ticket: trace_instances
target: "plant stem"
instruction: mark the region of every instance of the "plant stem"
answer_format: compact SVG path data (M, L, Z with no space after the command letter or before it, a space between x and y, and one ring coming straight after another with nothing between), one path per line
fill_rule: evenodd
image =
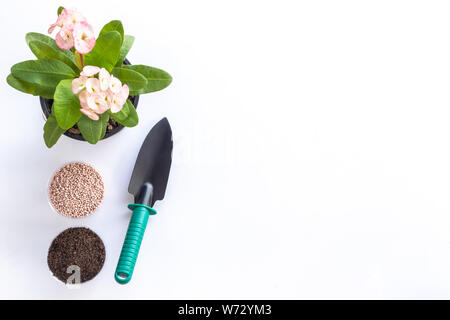
M84 59L83 54L80 54L80 60L82 67L83 69L84 67Z

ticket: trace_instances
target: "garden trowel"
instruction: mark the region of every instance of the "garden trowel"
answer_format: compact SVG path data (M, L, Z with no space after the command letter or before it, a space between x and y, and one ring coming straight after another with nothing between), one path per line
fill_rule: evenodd
M128 189L129 193L134 195L134 203L129 205L128 208L133 211L118 263L115 273L115 278L118 283L123 284L128 283L131 279L148 220L150 215L157 214L153 207L156 200L162 200L164 197L171 165L173 144L171 127L167 119L163 118L151 129L143 143L137 158Z

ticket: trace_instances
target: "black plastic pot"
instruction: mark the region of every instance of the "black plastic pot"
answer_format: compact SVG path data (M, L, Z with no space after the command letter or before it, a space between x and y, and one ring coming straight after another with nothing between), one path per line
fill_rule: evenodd
M50 115L53 103L53 100L40 97L40 102L42 110L47 120ZM107 131L105 135L102 139L102 140L107 138L117 133L123 129L124 127L123 125L119 124L118 126L114 128L110 131ZM85 141L81 134L74 134L67 131L63 134L71 138L78 140ZM130 96L129 99L131 101L135 108L137 108L139 100L139 95L135 96ZM126 65L131 65L131 64L126 58L124 61L125 66Z

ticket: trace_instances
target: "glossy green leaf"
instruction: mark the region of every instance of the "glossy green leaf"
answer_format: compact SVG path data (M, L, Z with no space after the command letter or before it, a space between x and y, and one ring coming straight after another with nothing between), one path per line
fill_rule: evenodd
M138 72L144 76L147 80L147 85L143 88L139 90L131 92L130 90L130 95L135 95L148 93L158 91L163 89L167 87L172 81L172 77L166 71L152 67L147 66L143 65L130 65L132 66L127 65L122 67L128 69Z
M55 87L49 87L41 85L33 84L20 80L16 78L11 74L7 76L7 83L12 87L22 92L36 96L41 96L48 99L53 99L54 91L55 91Z
M29 32L31 33L27 33L26 37L26 41L28 45L32 41L38 41L43 42L48 45L50 46L57 51L64 54L65 55L74 62L75 62L73 52L70 50L63 50L58 47L54 39L46 35L39 33Z
M112 31L99 36L99 37L93 50L88 54L84 56L85 65L92 65L105 68L110 72L114 67L117 62L120 55L121 41L121 37L118 31Z
M99 36L100 36L107 33L113 31L118 31L121 37L121 46L124 40L124 29L121 21L117 20L112 20L112 21L105 25L100 32Z
M109 114L105 112L105 113L101 115L102 127L102 132L100 136L100 140L101 139L105 136L107 128L107 125L110 118L110 116Z
M57 12L58 17L62 12L64 9L64 7L60 6L57 11Z
M66 64L71 67L77 74L80 70L70 58L60 50L55 49L48 44L40 41L30 41L28 44L31 50L35 55L39 59L53 59L61 61Z
M147 79L141 74L131 69L121 68L117 67L113 69L111 73L116 77L121 80L122 84L127 84L130 90L130 92L134 92L139 90L143 88L147 85Z
M39 60L31 60L22 62L14 65L11 69L11 74L16 78L20 80L25 81L31 84L47 87L56 87L61 80L68 79L73 79L75 76L75 72L68 66L59 60L47 59L43 59Z
M127 100L120 112L114 113L113 114L110 110L108 111L111 117L119 123L127 127L133 127L137 125L138 123L138 116L136 110L134 106L131 102L130 100Z
M80 119L77 124L80 131L82 135L85 140L92 144L96 144L100 139L103 132L103 126L105 117L109 115L105 113L101 115L99 120L93 120L86 116L87 115L83 115Z
M125 34L123 43L120 51L120 56L116 65L117 67L121 67L123 63L135 40L134 36L126 35Z
M44 126L44 135L43 133L45 143L48 148L52 148L53 144L54 146L61 136L66 130L62 129L58 124L56 118L53 113L52 113L48 119L47 120Z
M77 123L80 118L82 114L80 110L81 106L77 95L73 94L72 89L71 80L62 80L58 85L55 90L53 107L53 112L60 127L67 130Z

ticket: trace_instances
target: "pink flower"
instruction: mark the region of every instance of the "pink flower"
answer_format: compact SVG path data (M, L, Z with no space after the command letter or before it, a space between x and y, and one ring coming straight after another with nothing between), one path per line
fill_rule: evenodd
M119 93L119 95L121 99L122 102L123 100L123 104L125 103L128 98L129 94L129 88L126 84L124 85L123 85Z
M80 111L91 119L97 121L95 120L99 120L99 116L93 111L89 109L84 109L84 108L80 110Z
M122 106L126 103L129 93L129 87L125 84L120 90L119 92L115 94L111 91L109 91L109 95L108 99L110 108L112 113L116 113L120 111L124 107Z
M57 26L58 27L62 28L68 16L68 11L65 9L63 9L63 10L59 16L58 15L57 21L53 24L52 24L48 30L48 33L51 34L54 30Z
M100 72L100 68L96 66L85 66L83 69L83 71L81 73L82 76L90 77L95 75Z
M94 78L88 78L86 82L86 88L87 90L90 94L95 93L100 93L101 89L100 88L100 82L98 79Z
M86 18L79 12L75 9L63 9L61 13L58 17L56 22L52 24L48 30L48 33L51 34L57 26L61 28L65 26L70 30L72 31L74 27L77 23L86 22Z
M87 79L89 79L85 76L80 76L82 77L76 78L72 81L72 91L74 94L78 94L79 92L85 88Z
M99 76L100 83L100 87L102 91L105 91L109 88L111 76L108 71L104 68L103 67L100 71Z
M102 113L106 111L107 109L108 108L104 106L105 103L101 101L98 101L99 106L97 106L97 104L93 95L88 92L89 91L84 90L79 94L79 98L81 107L80 111L91 119L94 120L98 120L99 118L98 114L96 113ZM91 108L91 106L95 108L98 112ZM105 101L104 98L103 101Z
M74 27L73 32L74 44L75 48L79 53L84 54L91 52L94 47L96 43L95 35L92 26L87 23L88 22L83 21L75 24Z
M105 99L106 94L102 93L95 93L90 95L89 96L87 100L87 101L89 108L98 114L101 114L108 110L108 105L106 100Z
M54 29L58 26L62 27L60 26L63 26L58 24L59 23L55 23L51 25L48 30L48 34L49 34L53 33Z
M62 20L64 25L68 27L69 29L73 30L75 26L79 23L82 23L87 21L85 17L78 11L75 9L64 9L61 14L63 16ZM65 13L63 12L66 11Z
M58 46L60 48L64 50L68 50L72 48L74 44L74 41L73 36L71 30L65 27L63 27L58 34L57 34L55 39Z
M87 54L94 48L96 41L92 26L88 24L86 18L81 13L74 9L63 9L56 22L50 26L47 33L52 33L56 27L60 27L61 29L56 36L56 42L59 47L64 50L72 49L73 45L80 54Z
M114 113L121 111L129 96L129 88L126 84L122 85L121 81L110 74L106 69L93 66L85 66L80 77L73 80L72 83L72 90L74 94L78 94L81 107L81 112L93 120L99 120L99 114L102 114L108 110ZM94 77L98 74L98 78Z
M89 93L85 90L79 94L80 105L81 105L83 109L89 109L88 103L87 103L89 95Z
M109 83L109 88L113 93L117 93L121 90L122 86L122 84L120 80L111 75L111 77Z

